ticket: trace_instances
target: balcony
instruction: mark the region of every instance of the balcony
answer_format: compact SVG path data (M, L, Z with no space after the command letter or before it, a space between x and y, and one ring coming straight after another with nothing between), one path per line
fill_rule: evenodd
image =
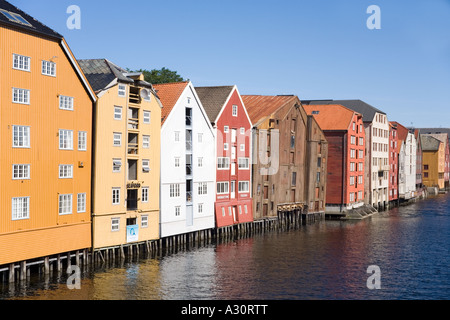
M138 155L139 151L138 136L138 134L133 133L129 133L128 136L128 155Z
M128 129L137 130L139 129L139 120L137 119L128 119Z

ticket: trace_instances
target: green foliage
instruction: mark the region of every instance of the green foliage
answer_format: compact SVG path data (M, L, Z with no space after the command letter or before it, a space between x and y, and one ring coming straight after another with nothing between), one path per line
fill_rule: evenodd
M146 81L152 84L170 83L174 82L178 82L185 81L176 71L172 71L164 67L163 68L159 70L155 69L151 70L142 69L134 71L135 72L141 72L144 74L145 80Z

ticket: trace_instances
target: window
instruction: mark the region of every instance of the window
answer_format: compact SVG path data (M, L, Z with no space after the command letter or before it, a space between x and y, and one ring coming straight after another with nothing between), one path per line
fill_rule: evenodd
M316 182L320 183L320 178L321 174L322 173L318 172L316 174Z
M114 119L117 120L122 120L122 107L120 106L114 106Z
M217 194L225 194L229 193L229 182L218 182L217 185Z
M355 158L355 152L356 154L355 149L351 149L350 152L350 158Z
M238 192L249 192L249 181L241 181L239 182L238 183Z
M297 175L296 172L292 172L292 175L291 186L296 186L296 179Z
M116 232L119 231L119 226L120 218L112 218L111 221L111 230L112 232Z
M358 191L358 200L362 200L362 191Z
M218 157L217 160L217 168L220 169L229 169L230 161L230 159L226 157Z
M114 205L118 205L120 202L120 190L122 189L118 188L112 188L112 204Z
M240 144L240 151L245 151L245 144Z
M358 177L358 184L362 184L363 182L363 177L364 176L360 175Z
M249 158L238 158L238 168L241 169L249 169Z
M354 176L350 176L350 185L354 185L355 183L355 177Z
M148 173L150 170L149 164L149 160L147 159L143 159L142 162L142 170L144 173Z
M29 206L29 197L20 197L16 198L12 198L12 220L18 220L27 219L30 217Z
M180 158L179 157L175 157L174 160L175 167L180 167Z
M116 173L121 171L122 162L121 159L113 159L113 172L117 172Z
M198 206L198 213L203 213L203 203L199 203Z
M203 159L204 158L200 157L198 159L198 167L203 167Z
M48 61L43 60L42 63L42 74L45 75L52 76L56 76L56 63Z
M151 112L149 111L144 110L143 113L143 123L146 124L150 124L151 116Z
M237 117L238 113L238 107L237 105L233 105L232 108L232 116Z
M179 142L180 140L180 133L179 131L175 131L174 134L174 140L175 142Z
M32 26L27 20L23 18L20 14L0 9L0 12L7 18L11 21L17 23L22 24L27 26L32 27Z
M364 141L363 137L360 137L359 140L359 145L362 146L364 144L363 139Z
M62 215L71 214L72 212L72 194L60 194L59 197L59 214Z
M354 193L352 192L349 194L350 202L354 202L355 198L354 200Z
M113 136L113 146L121 146L121 141L122 133L114 133Z
M143 142L143 148L145 149L149 149L150 147L150 136L148 135L143 135L142 144Z
M207 193L207 183L205 182L200 182L198 185L198 194L201 195L206 195Z
M145 203L149 202L148 201L148 199L149 187L142 187L141 191L142 191L141 197L141 201Z
M78 150L81 151L86 151L87 149L87 132L83 131L79 131L78 134Z
M64 150L73 150L73 131L71 130L66 130L60 129L59 132L59 149Z
M29 148L30 146L30 127L26 126L13 126L13 147L20 148Z
M118 96L121 97L125 97L126 95L126 85L122 84L119 84L118 87Z
M141 228L147 228L148 226L148 215L142 215L141 218Z
M30 57L20 55L16 54L13 54L13 69L15 69L25 71L30 71Z
M361 159L362 159L364 154L363 155L363 150L358 150L358 158Z
M28 164L14 164L13 167L13 178L14 180L23 179L30 179L30 165Z
M59 165L59 178L62 179L73 178L73 165Z
M226 208L222 207L221 206L222 216L225 217L225 209Z
M229 150L229 144L228 143L224 143L224 148L225 152L227 150Z
M181 207L180 206L176 206L175 209L175 216L180 216L181 211Z
M170 196L171 198L175 197L179 197L180 195L180 184L170 184Z
M198 142L201 143L202 143L203 139L203 133L198 133Z
M229 131L229 126L224 126L224 133L228 133Z
M356 123L354 122L353 121L352 126L353 131L357 130L356 129Z
M243 135L245 134L245 129L246 128L242 127L240 129L240 134Z
M86 212L86 193L79 193L77 196L77 212L80 213Z
M355 164L356 163L352 162L350 164L350 172L351 172L355 171Z
M354 145L356 144L356 137L355 136L351 136L351 144Z
M17 88L13 88L13 92L12 101L13 103L24 104L30 104L30 90Z
M424 170L429 170L429 165L427 164L424 165Z

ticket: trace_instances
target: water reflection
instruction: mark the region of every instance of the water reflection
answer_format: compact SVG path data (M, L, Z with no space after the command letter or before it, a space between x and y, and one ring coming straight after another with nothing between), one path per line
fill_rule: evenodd
M41 280L32 279L25 287L16 286L15 291L3 292L4 296L20 299L72 299L185 300L218 299L222 300L301 299L450 299L449 247L450 239L450 197L446 195L377 214L365 220L355 222L347 221L322 221L291 232L271 232L244 239L182 251L157 258L142 260L94 272L85 272L81 284L81 290L68 290L63 278L57 280L52 278L43 285ZM381 271L381 290L369 290L366 285L368 275L367 268L371 265L378 265Z

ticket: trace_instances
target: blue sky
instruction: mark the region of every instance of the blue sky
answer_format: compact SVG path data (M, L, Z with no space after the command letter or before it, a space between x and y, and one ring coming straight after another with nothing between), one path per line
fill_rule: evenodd
M124 68L137 69L150 69L166 67L189 79L197 86L224 85L236 84L241 94L295 94L301 99L360 99L386 112L389 120L397 121L407 126L426 127L450 127L450 0L417 1L395 0L309 0L271 0L192 0L138 1L74 0L8 0L13 4L63 35L77 58L106 58ZM65 24L70 15L65 12L70 5L78 5L81 10L81 30L69 30ZM381 11L381 30L369 30L365 24L370 15L366 11L370 5L378 5Z

